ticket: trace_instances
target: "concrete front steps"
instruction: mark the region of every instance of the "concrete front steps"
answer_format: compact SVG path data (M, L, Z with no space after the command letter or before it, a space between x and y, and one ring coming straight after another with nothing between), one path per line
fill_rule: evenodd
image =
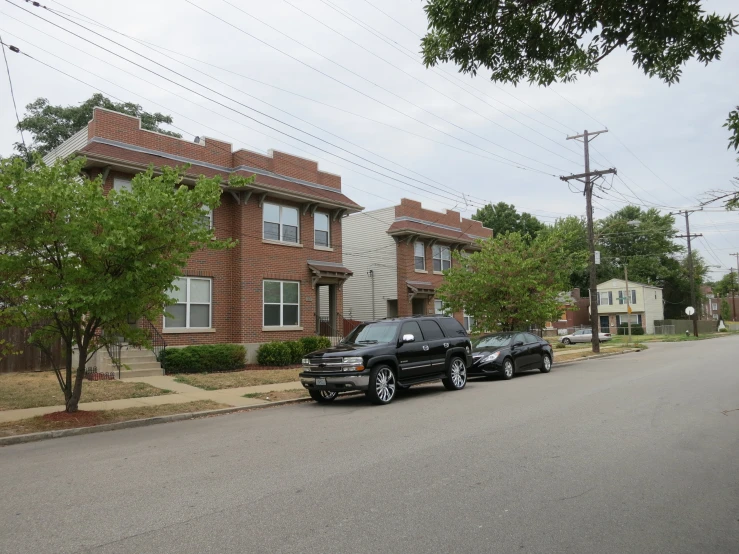
M134 348L124 346L121 350L121 378L132 378L156 376L162 376L164 372L154 353L150 350Z

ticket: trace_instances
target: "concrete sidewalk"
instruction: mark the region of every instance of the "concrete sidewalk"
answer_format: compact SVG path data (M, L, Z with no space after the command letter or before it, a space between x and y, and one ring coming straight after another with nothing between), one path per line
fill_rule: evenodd
M153 376L147 377L122 379L122 381L147 383L157 388L173 391L174 394L139 398L124 399L100 402L79 403L79 409L88 411L103 410L118 410L126 408L184 403L202 400L209 400L234 407L247 407L270 403L266 401L244 397L245 394L299 389L303 388L299 381L294 382L273 384L208 391L185 384L176 382L173 376ZM23 409L0 411L0 423L15 421L64 410L64 405L52 406Z

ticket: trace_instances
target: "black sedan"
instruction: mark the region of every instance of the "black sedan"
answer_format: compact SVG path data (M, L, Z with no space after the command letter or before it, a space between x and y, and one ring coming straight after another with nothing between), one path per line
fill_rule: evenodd
M469 376L478 375L492 376L499 375L507 380L512 378L515 373L538 368L543 373L547 373L552 369L553 353L551 345L543 339L530 333L522 332L501 332L483 335L473 340L473 362L467 372Z

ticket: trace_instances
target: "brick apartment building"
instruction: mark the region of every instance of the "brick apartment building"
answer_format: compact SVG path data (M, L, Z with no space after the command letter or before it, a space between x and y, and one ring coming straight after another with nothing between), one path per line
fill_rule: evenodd
M492 236L492 230L483 227L480 222L462 218L458 212L448 210L442 213L423 208L419 202L403 198L400 205L354 214L344 220L344 265L355 274L344 286L344 317L353 320L365 320L430 313L442 313L444 308L440 300L435 298L435 291L443 281L443 271L452 265L452 250L472 251L479 248L474 241ZM469 329L470 319L460 312L454 316Z
M217 237L238 239L238 246L222 251L200 250L190 259L178 284L178 303L166 309L173 317L151 322L162 334L168 346L223 343L246 344L248 359L255 360L256 345L269 341L294 339L319 332L319 315L323 313L329 328L336 328L342 309L342 286L351 273L342 263L342 224L344 216L363 209L341 192L341 177L319 170L316 162L275 151L268 156L245 150L233 151L230 143L208 138L193 142L142 129L138 118L97 108L89 125L44 158L48 164L57 158L77 154L87 157L86 171L92 178L102 174L105 190L130 187L131 177L151 165L155 167L190 165L184 178L184 184L192 184L199 175L222 177L223 190L220 206L207 215ZM256 176L255 182L246 188L230 189L227 181L232 175Z

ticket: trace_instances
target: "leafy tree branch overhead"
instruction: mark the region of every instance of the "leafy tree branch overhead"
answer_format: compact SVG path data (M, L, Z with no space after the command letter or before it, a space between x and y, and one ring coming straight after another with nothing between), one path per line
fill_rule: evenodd
M667 0L656 2L637 0L590 1L584 0L428 0L425 9L430 29L421 42L424 61L428 67L443 62L455 62L464 73L476 74L481 67L488 69L493 80L515 84L524 81L546 86L556 82L570 82L580 74L590 74L598 70L599 63L616 49L623 48L631 53L633 62L650 77L656 76L671 85L679 81L682 65L694 58L704 64L719 59L727 37L736 33L739 23L736 16L704 13L701 0Z

